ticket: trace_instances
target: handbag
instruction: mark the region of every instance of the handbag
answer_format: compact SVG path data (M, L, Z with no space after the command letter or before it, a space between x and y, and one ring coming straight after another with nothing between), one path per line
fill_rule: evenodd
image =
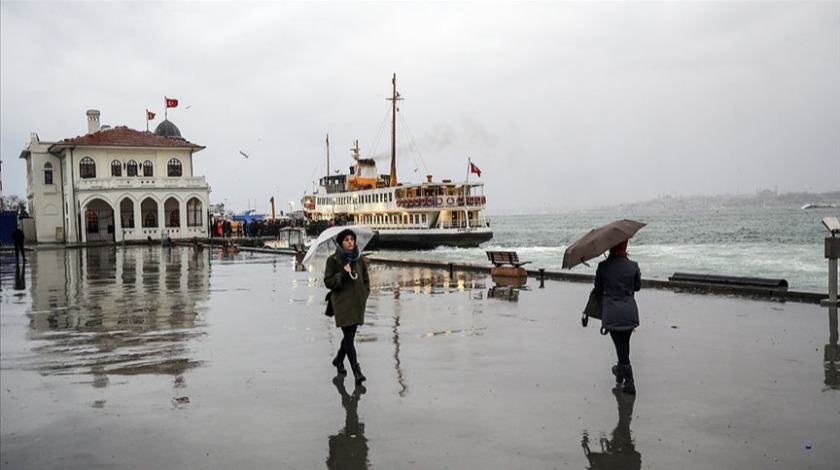
M332 291L331 291L327 293L325 297L325 301L327 302L327 306L324 315L328 317L333 317L334 315L333 305L331 299L331 297Z
M600 320L602 317L602 306L601 297L597 295L596 290L593 288L590 292L588 300L584 309L582 319L581 319L583 328L587 326L589 317L595 318Z

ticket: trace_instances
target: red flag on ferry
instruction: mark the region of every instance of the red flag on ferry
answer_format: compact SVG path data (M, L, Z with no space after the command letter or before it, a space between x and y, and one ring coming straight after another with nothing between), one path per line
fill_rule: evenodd
M147 115L147 120L154 120L155 118L155 113L151 112L147 110L146 109Z
M178 106L178 100L176 99L165 97L166 104L166 108L174 108Z
M476 165L471 162L470 163L470 172L473 173L477 174L480 178L481 174L481 171Z

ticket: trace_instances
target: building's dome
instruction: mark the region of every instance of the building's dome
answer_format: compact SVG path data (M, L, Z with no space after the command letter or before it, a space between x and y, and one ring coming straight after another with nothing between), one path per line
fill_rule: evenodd
M163 120L157 127L154 132L157 135L166 137L176 139L184 140L177 126L168 120Z

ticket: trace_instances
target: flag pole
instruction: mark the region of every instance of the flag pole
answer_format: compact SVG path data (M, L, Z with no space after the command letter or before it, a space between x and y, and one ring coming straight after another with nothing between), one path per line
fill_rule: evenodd
M168 120L168 101L166 96L165 99L164 107L165 111L165 120Z
M471 157L468 157L467 174L466 180L467 184L469 182L469 178L471 171Z

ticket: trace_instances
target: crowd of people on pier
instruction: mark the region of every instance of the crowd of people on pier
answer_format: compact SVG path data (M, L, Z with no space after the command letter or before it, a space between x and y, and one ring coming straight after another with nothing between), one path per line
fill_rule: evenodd
M221 237L228 238L241 238L276 237L281 229L287 227L303 227L305 222L301 219L290 218L276 219L261 219L241 220L226 218L212 218L209 230L211 238Z

